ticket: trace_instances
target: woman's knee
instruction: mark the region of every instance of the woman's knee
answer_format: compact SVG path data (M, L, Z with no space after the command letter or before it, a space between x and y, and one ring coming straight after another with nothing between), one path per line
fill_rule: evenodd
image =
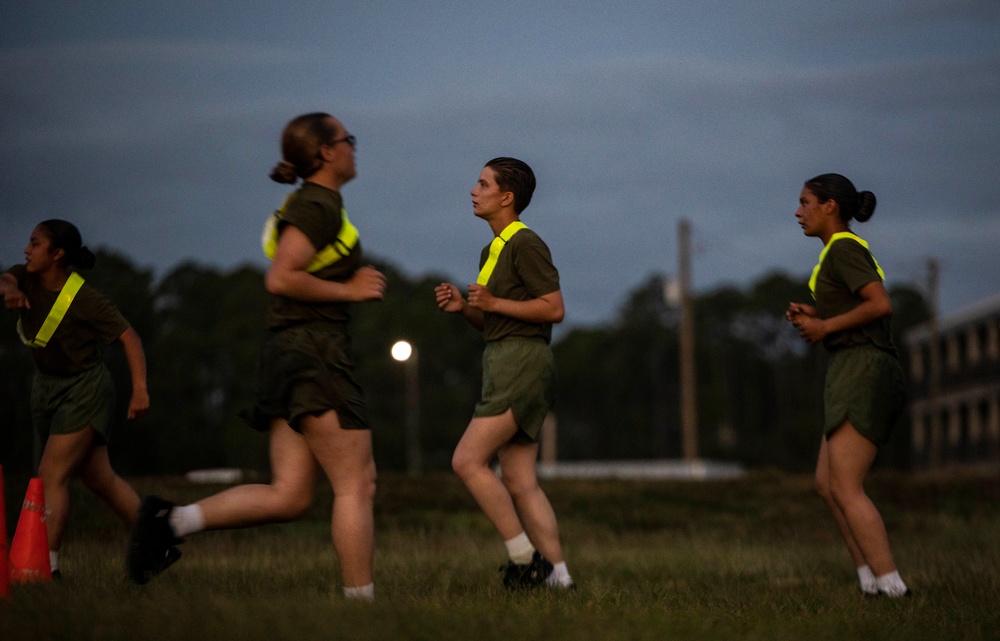
M335 496L340 497L351 497L359 501L368 502L373 501L376 493L377 475L375 463L373 459L351 470L330 477L329 479Z
M374 501L377 487L377 482L376 475L373 473L364 475L359 479L356 492L358 498L366 502L370 502Z
M287 522L299 520L307 516L312 506L313 500L312 492L297 492L287 494L279 501L275 505L273 513L275 519Z
M266 493L258 495L261 500L261 507L266 510L271 518L277 521L293 521L301 519L307 515L313 503L314 495L314 486L297 478L279 477L272 481Z
M828 503L833 500L832 491L828 475L817 473L814 478L814 490L819 497L824 501Z
M376 490L377 476L376 467L373 459L360 466L349 478L341 480L338 484L342 490L363 497L373 498Z
M461 448L457 448L453 454L451 464L453 472L461 478L465 478L474 473L480 466L474 457L469 456L465 450Z
M453 455L451 461L451 467L453 472L460 477L462 476L465 468L465 464L464 460L460 457L457 451Z
M859 498L865 496L863 486L850 480L840 480L834 479L830 485L830 492L831 500L843 509L848 507Z
M38 475L42 480L45 488L67 486L73 474L73 469L62 462L43 457L39 464L38 471Z
M540 489L535 476L525 477L516 474L504 473L502 479L503 483L510 495L516 500L519 498L532 494Z
M80 479L89 490L99 494L104 494L112 489L117 478L112 470L96 470L82 469L80 475Z

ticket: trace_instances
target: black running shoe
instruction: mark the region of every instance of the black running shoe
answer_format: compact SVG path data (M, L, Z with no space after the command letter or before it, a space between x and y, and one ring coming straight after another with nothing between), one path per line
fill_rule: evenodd
M500 569L504 572L503 585L510 591L534 588L542 585L554 569L552 563L543 556L536 550L533 555L531 562L527 564L516 564L510 561Z
M175 504L153 495L148 495L142 501L138 522L132 533L127 558L127 569L130 579L139 584L146 584L155 576L162 572L179 559L181 555L180 551L176 546L184 541L174 535L169 523L169 516Z

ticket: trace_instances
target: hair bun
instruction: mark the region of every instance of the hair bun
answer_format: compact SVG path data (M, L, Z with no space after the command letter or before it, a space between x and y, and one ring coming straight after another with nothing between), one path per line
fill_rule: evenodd
M877 206L877 200L873 192L869 191L860 191L858 194L858 210L854 218L860 222L865 222L871 218Z
M81 246L77 252L76 258L72 264L83 269L90 269L96 264L96 256L90 249L85 246Z
M284 184L296 184L298 176L294 165L286 160L283 160L275 165L270 174L270 178L276 182Z

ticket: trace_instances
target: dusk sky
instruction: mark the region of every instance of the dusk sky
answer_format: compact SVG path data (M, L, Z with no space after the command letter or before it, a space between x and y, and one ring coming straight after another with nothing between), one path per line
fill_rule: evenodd
M520 157L534 168L540 185L522 219L547 241L560 272L569 326L609 322L631 291L653 273L676 274L678 220L690 219L694 236L693 283L697 292L728 284L744 286L775 270L806 280L822 245L803 236L793 216L803 181L823 172L840 172L879 197L875 217L853 229L867 240L892 283L925 284L927 259L939 260L941 312L949 313L1000 292L1000 4L996 0L805 3L787 0L746 3L656 0L633 2L253 2L40 2L28 0L0 7L0 99L3 105L0 186L0 265L18 263L33 225L46 218L65 218L79 225L87 245L119 251L160 276L187 260L227 270L245 263L266 264L258 244L262 223L289 190L266 177L280 157L279 132L290 118L312 110L333 113L358 139L358 177L341 191L367 251L412 275L440 274L461 285L474 281L480 249L492 238L488 226L472 215L469 193L484 162L500 154Z

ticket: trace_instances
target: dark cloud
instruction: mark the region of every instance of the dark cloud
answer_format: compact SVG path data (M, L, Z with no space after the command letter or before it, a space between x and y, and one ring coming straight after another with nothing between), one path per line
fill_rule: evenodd
M956 2L948 15L935 14L937 3L803 10L797 2L769 2L735 11L672 2L624 11L598 8L557 19L558 6L526 4L511 39L489 31L489 21L455 3L441 2L387 16L372 7L323 14L305 25L271 6L235 17L230 5L197 11L203 23L146 7L116 28L66 22L48 31L38 22L0 48L0 93L6 114L0 123L4 234L0 242L0 263L15 262L34 222L56 215L78 221L90 244L111 246L162 272L188 259L228 268L247 261L262 263L258 246L260 220L281 201L285 188L268 181L267 172L278 159L278 134L291 115L317 109L331 110L359 137L359 177L343 191L368 248L415 275L433 272L467 283L490 232L471 215L468 192L483 162L496 155L521 156L535 167L540 187L524 219L548 240L562 273L570 323L609 320L628 292L653 272L676 272L676 227L681 216L695 223L695 285L744 284L776 269L806 275L819 252L817 241L803 238L792 218L801 182L817 173L838 170L879 195L879 213L858 231L869 238L892 277L920 282L929 256L941 259L944 309L965 305L1000 290L992 258L997 229L1000 62L994 3Z

